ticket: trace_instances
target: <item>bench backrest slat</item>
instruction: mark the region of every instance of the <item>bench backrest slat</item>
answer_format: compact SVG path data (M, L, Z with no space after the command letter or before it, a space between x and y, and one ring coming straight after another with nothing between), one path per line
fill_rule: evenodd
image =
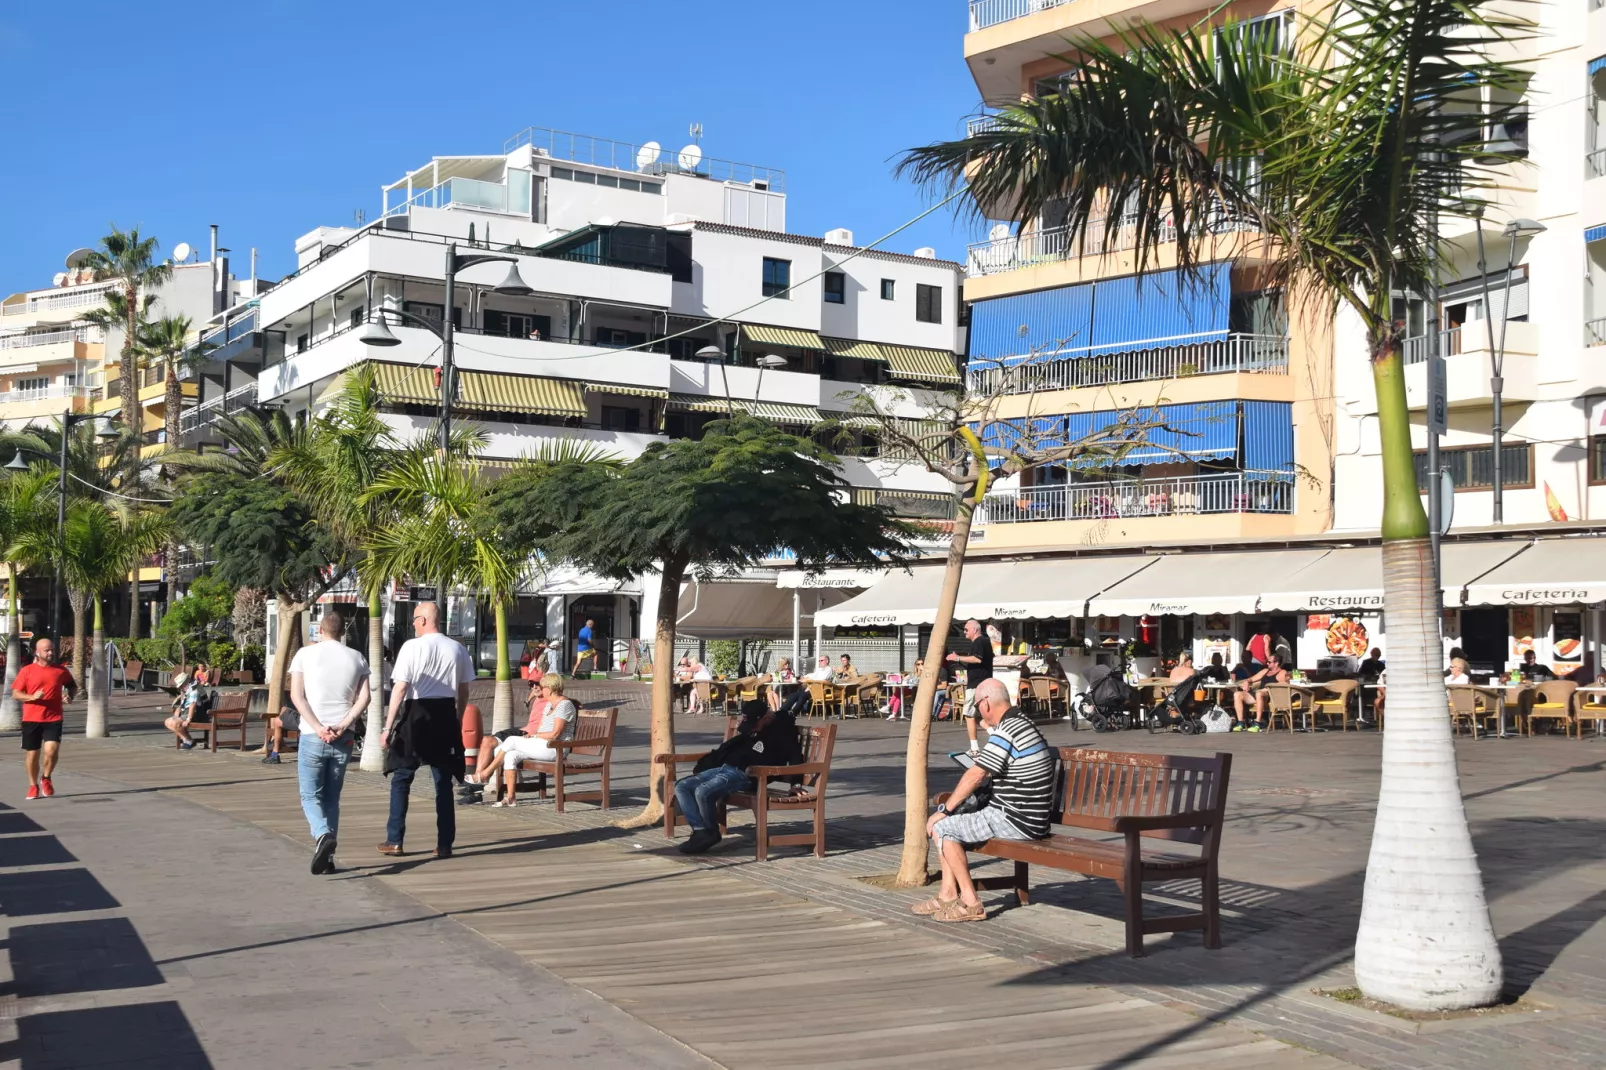
M610 751L616 728L617 708L608 708L602 710L581 712L576 720L573 753L581 756L602 757Z
M1223 752L1211 757L1202 757L1112 752L1078 747L1060 748L1061 778L1058 823L1091 828L1123 815L1153 817L1198 812L1207 816L1200 826L1150 831L1144 835L1199 844L1212 851L1220 833L1231 756Z

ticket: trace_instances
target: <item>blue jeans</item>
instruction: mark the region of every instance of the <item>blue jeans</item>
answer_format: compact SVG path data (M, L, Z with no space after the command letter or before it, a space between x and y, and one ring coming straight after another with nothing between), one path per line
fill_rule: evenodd
M387 824L386 843L403 845L410 790L415 776L420 767L416 765L402 765L390 774L390 804ZM437 828L437 849L450 851L455 839L455 800L453 796L453 777L430 765L429 772L434 779Z
M338 834L340 796L348 762L352 753L353 741L349 735L329 745L314 735L303 733L298 748L298 778L301 803L315 841L325 834Z
M677 805L693 829L699 831L718 831L717 807L729 794L746 789L749 779L747 771L723 765L676 782L675 791Z

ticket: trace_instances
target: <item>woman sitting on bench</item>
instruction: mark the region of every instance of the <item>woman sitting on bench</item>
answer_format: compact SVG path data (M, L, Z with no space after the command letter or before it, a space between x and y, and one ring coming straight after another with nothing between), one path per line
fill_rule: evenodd
M573 740L575 733L577 713L574 703L564 697L565 681L555 674L546 674L535 691L547 701L532 703L531 717L522 734L512 734L496 743L487 753L486 744L482 743L480 762L475 779L484 784L494 772L499 758L502 765L502 791L506 796L492 805L499 806L516 805L517 768L525 760L546 761L556 760L560 755L551 743Z

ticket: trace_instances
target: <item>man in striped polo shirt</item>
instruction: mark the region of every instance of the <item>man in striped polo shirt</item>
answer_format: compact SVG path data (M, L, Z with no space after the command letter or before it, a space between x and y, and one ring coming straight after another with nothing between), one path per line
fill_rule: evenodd
M1037 727L1019 709L1012 706L1006 686L992 677L973 688L976 710L991 736L944 804L939 805L926 826L939 852L942 880L939 895L914 907L914 913L951 923L983 920L987 915L977 895L968 867L967 849L993 838L1020 840L1046 839L1050 834L1050 812L1057 757ZM975 812L956 814L951 812L990 778L992 795L989 805Z

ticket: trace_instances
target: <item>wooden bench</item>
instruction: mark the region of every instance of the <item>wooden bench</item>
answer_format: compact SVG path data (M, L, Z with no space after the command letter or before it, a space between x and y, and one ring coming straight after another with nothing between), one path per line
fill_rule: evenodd
M225 732L238 732L239 751L246 751L246 743L250 697L247 692L236 692L219 695L214 703L211 714L212 728L210 735L211 750L215 753L219 746L219 736Z
M143 690L143 678L144 664L140 661L134 660L123 663L121 684L124 691L135 692Z
M723 804L718 818L722 835L727 829L726 815L730 807L754 811L757 861L765 861L772 846L812 846L816 857L825 857L824 801L837 726L829 723L819 726L797 726L803 763L790 766L750 766L747 773L757 781L758 790L731 793ZM656 755L655 762L667 767L664 789L665 835L673 839L676 827L688 823L679 812L674 793L678 764L694 764L709 752ZM813 819L809 833L771 834L768 825L771 813L794 813L807 810ZM770 789L770 781L795 777L802 777L802 784L784 795ZM741 717L727 717L725 740L734 736Z
M976 852L1014 861L1013 876L977 879L979 889L1013 888L1021 905L1029 903L1029 867L1034 864L1115 880L1124 894L1127 950L1134 957L1144 955L1143 936L1150 933L1203 929L1205 948L1220 948L1218 857L1232 755L1220 751L1213 758L1112 752L1082 748L1059 748L1060 766L1054 821L1059 825L1122 836L1120 841L1057 834L1039 841L987 840ZM1201 913L1145 920L1143 913L1142 884L1197 878L1203 884ZM1198 845L1197 855L1154 851L1144 846L1144 836Z
M560 753L556 760L526 760L520 763L517 771L538 773L536 788L541 799L547 796L547 777L551 776L556 812L563 813L567 801L596 801L604 811L610 807L610 766L618 713L617 707L603 710L579 713L575 727L575 736L572 740L555 742L551 747ZM599 775L599 789L576 792L568 788L567 781L578 775Z

